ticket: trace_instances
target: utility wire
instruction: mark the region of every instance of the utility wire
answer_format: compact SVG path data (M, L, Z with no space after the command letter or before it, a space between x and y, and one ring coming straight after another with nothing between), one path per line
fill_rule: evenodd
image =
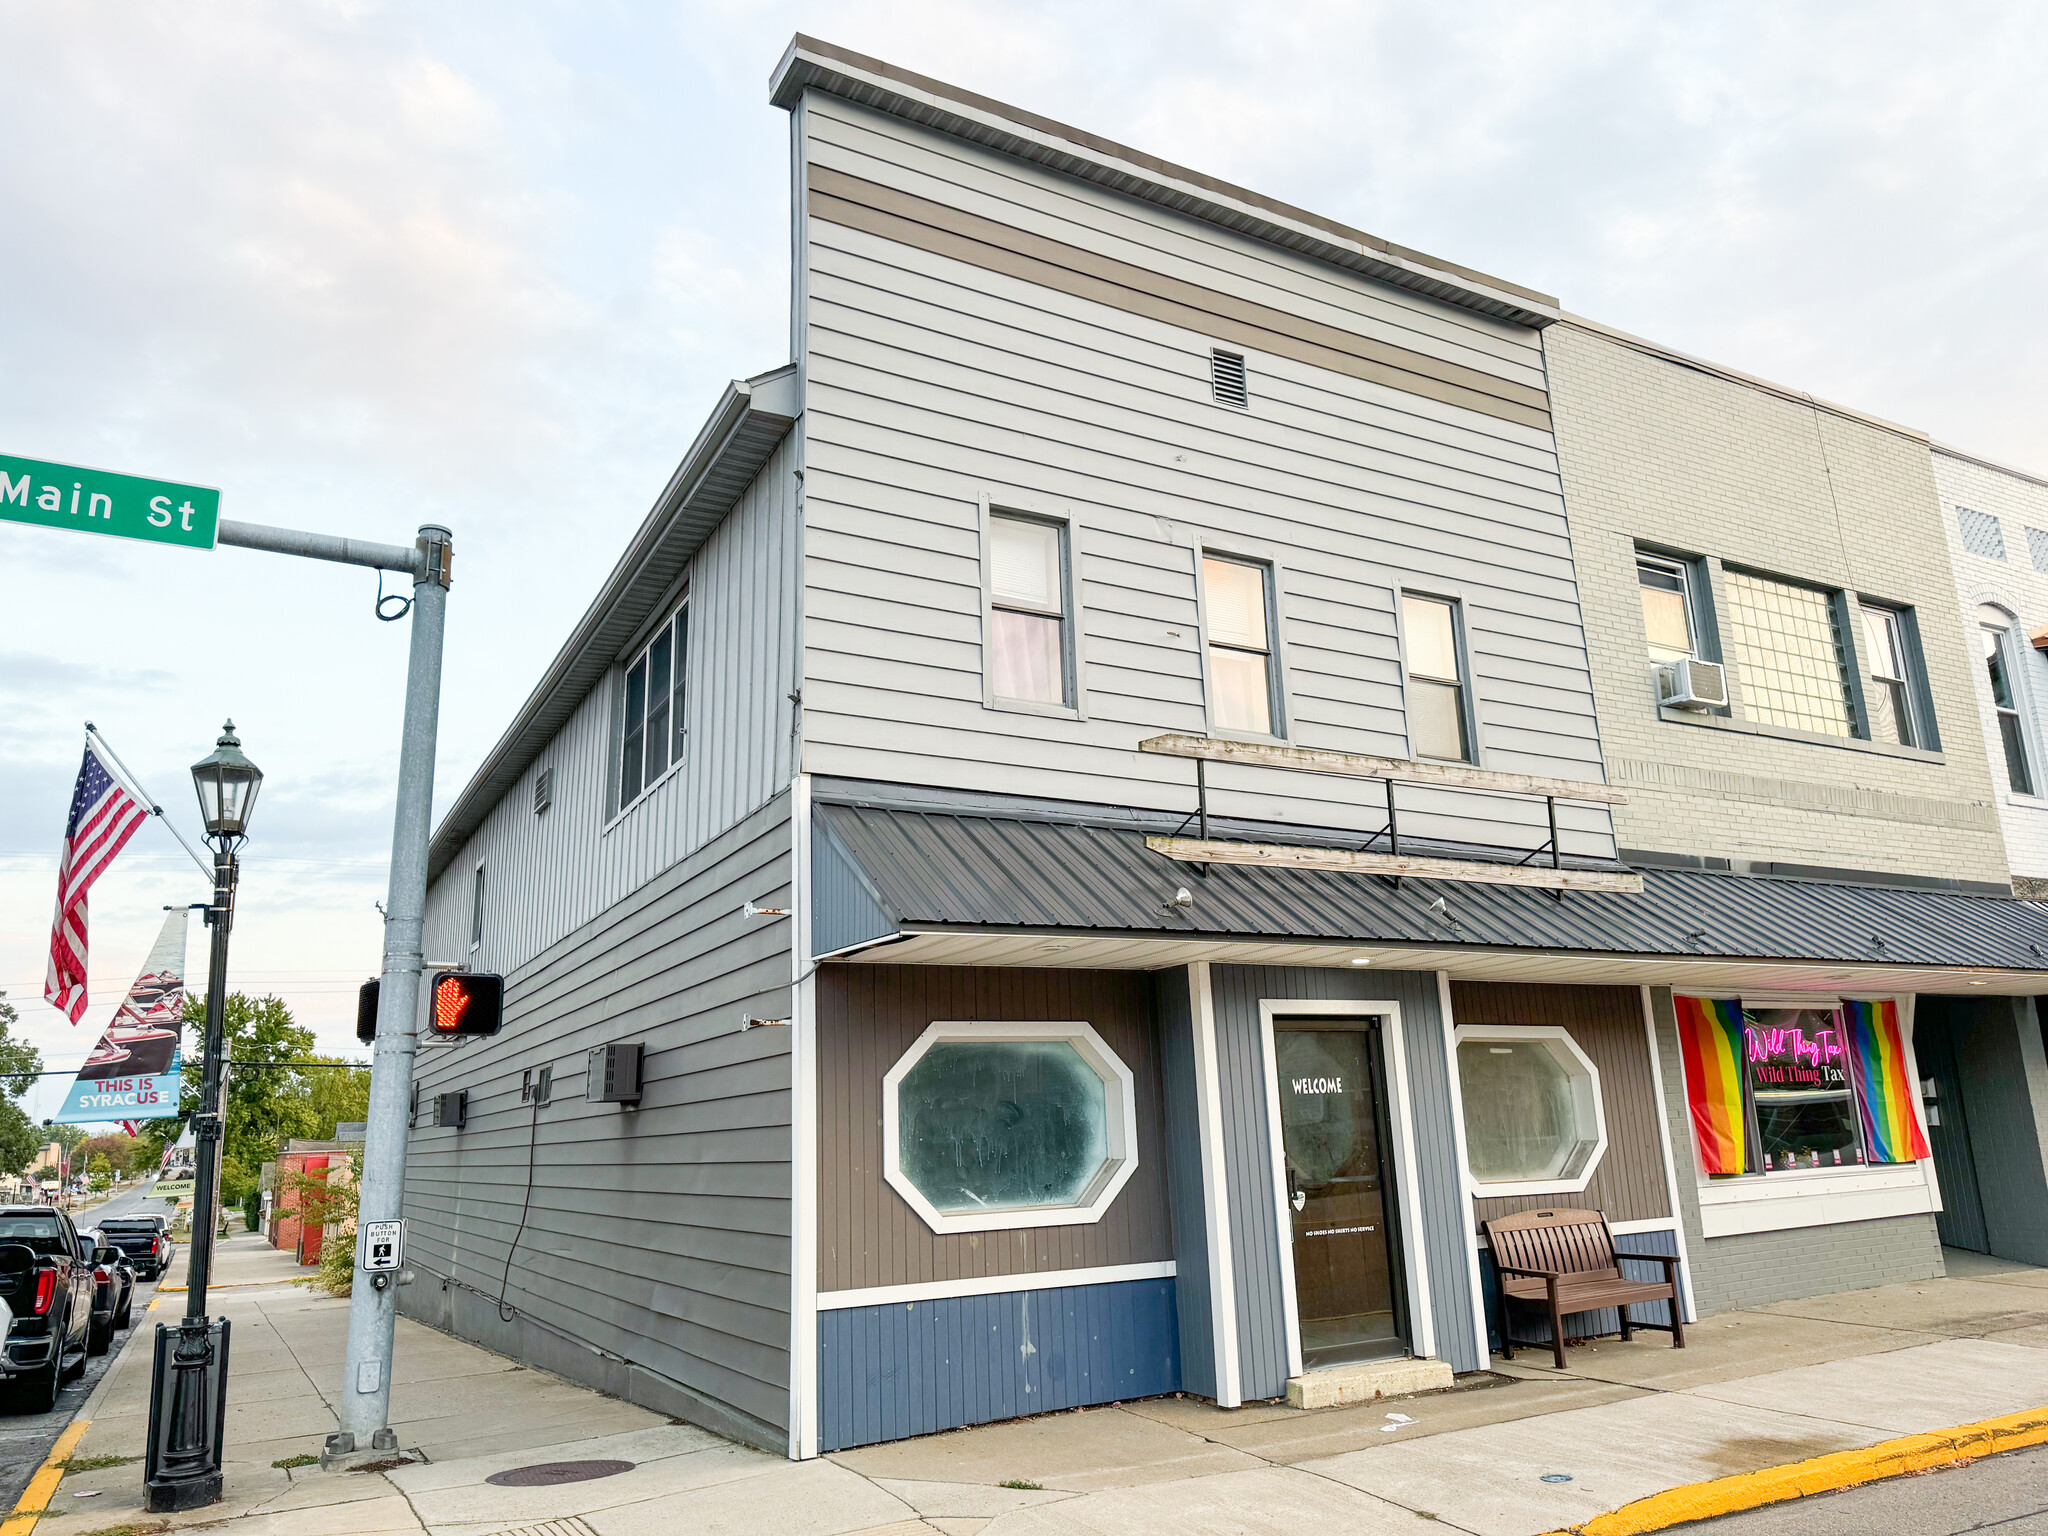
M149 807L150 814L159 818L210 881L214 878L215 870L192 847L168 818L160 804L144 789L93 722L87 720L84 727L89 736L96 737L126 781L126 785Z

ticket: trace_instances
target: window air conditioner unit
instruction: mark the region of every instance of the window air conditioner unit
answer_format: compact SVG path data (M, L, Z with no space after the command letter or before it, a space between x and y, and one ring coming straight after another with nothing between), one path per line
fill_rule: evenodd
M1679 709L1705 710L1725 706L1727 702L1724 668L1719 664L1694 658L1687 658L1661 665L1658 669L1659 702L1663 705Z
M635 1043L622 1043L597 1047L589 1053L585 1094L588 1101L637 1105L641 1098L642 1045Z

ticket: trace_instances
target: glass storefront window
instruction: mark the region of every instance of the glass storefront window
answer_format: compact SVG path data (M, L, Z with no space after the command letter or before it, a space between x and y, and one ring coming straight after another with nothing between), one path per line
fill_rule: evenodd
M884 1083L886 1178L937 1232L1060 1224L1098 1219L1136 1166L1134 1079L1122 1062L1087 1024L1010 1024L934 1023L889 1072Z
M1812 1009L1752 1009L1746 1011L1745 1051L1757 1129L1757 1148L1763 1172L1862 1165L1863 1156L1846 1052L1835 1011Z
M1457 1058L1470 1173L1483 1194L1582 1189L1605 1146L1597 1070L1564 1030L1552 1028L1472 1026L1459 1030Z

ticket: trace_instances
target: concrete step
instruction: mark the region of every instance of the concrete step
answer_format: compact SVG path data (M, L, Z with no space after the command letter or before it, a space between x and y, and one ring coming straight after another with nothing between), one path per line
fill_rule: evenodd
M1453 1373L1447 1363L1437 1359L1403 1358L1339 1366L1307 1372L1288 1381L1285 1398L1289 1407L1311 1409L1362 1403L1381 1398L1446 1388L1453 1386Z

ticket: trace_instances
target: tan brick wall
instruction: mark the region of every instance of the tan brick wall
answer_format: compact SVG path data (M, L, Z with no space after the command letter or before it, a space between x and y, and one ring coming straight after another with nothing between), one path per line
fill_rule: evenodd
M1926 440L1676 361L1568 321L1545 332L1553 409L1605 760L1611 777L1633 796L1615 815L1623 847L1715 857L2002 882L2008 877L1965 635L1956 618L1956 587ZM1638 540L1915 608L1942 747L1937 761L1903 758L1846 742L1839 746L1713 729L1659 719L1633 564ZM1724 582L1713 593L1726 653L1730 625ZM1732 713L1743 716L1740 669L1729 656Z

